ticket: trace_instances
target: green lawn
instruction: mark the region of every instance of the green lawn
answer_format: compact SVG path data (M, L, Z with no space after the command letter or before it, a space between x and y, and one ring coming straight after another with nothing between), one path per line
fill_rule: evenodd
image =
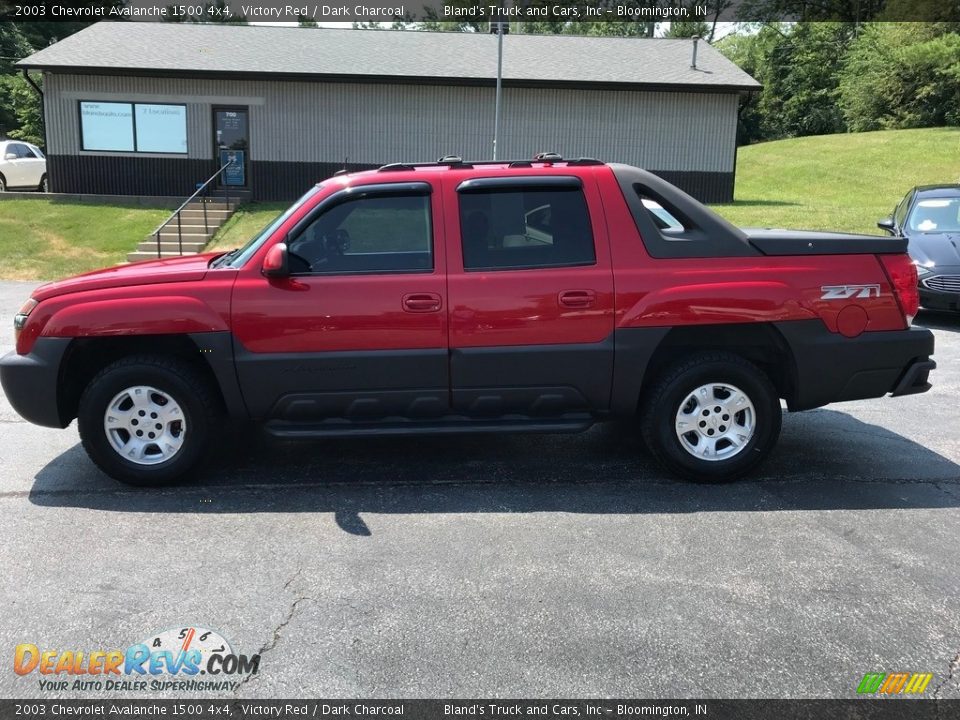
M960 182L960 128L934 128L809 137L763 143L738 149L735 201L733 205L718 205L713 208L735 224L744 227L780 227L882 234L875 225L877 220L888 215L910 187L920 184Z
M290 205L290 203L248 203L240 207L216 234L207 247L208 250L229 250L244 245L247 241L258 233Z
M29 280L46 280L60 278L125 261L127 253L133 250L170 212L162 209L84 204L39 198L16 200L0 200L0 279Z

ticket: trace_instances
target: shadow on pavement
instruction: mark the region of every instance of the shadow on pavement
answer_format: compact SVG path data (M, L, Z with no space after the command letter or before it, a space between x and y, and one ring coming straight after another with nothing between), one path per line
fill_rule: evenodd
M341 529L355 535L370 534L359 513L522 513L557 512L610 514L953 507L960 505L960 465L900 435L833 410L820 410L786 416L781 444L756 478L715 486L678 482L664 476L640 445L632 425L605 424L579 435L458 436L286 442L257 437L242 443L191 484L158 489L127 488L102 475L75 445L39 471L28 499L36 505L128 512L175 513L332 512Z

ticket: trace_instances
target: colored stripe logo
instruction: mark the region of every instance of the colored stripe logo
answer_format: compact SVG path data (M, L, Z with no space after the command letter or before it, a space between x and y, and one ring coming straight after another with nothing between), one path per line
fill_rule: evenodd
M857 688L857 694L919 694L924 692L933 677L932 673L914 673L901 672L897 673L866 673Z

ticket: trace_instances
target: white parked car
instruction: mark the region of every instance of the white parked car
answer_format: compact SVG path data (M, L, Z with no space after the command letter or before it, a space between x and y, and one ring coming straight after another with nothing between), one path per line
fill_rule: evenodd
M28 189L47 192L48 186L45 156L39 148L29 143L16 140L0 140L0 191Z

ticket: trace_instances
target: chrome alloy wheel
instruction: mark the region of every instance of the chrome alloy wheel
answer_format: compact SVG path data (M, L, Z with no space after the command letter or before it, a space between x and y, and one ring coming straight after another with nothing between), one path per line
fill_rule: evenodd
M104 415L104 431L111 446L123 458L138 465L155 465L169 460L181 450L187 429L185 416L179 405L169 394L149 386L135 386L126 389L117 394L108 405Z
M682 446L689 454L699 459L710 461L726 460L739 454L746 446L754 435L756 427L756 412L750 398L738 388L726 383L709 383L694 389L681 403L675 419L675 430Z

